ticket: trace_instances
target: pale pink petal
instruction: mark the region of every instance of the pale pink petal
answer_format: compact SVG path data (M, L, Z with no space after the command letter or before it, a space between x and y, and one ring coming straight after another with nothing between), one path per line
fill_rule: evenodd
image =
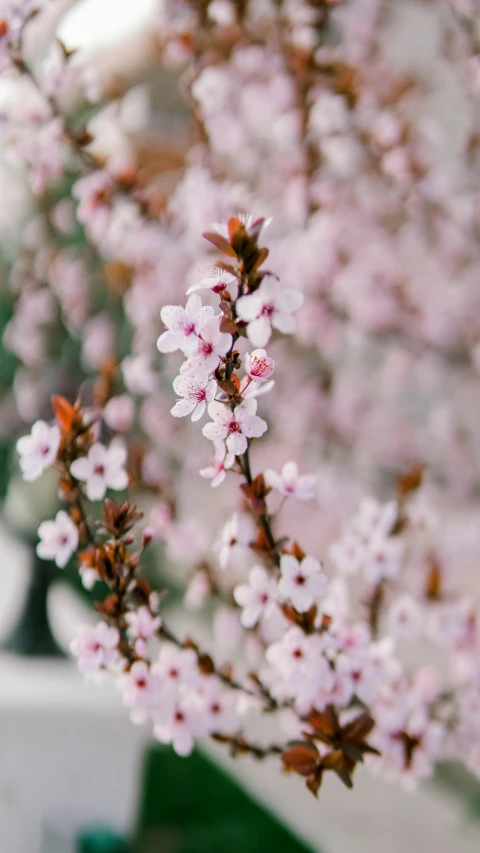
M78 480L87 480L90 474L91 466L87 458L88 457L82 457L73 461L70 467L70 474Z
M186 400L182 399L175 404L170 411L174 417L184 417L190 414L194 410L197 402L193 399Z
M181 338L177 332L168 330L161 334L157 341L157 346L158 350L162 353L167 353L176 351L179 347L181 342Z
M304 301L303 294L299 291L292 289L287 289L280 292L274 301L275 309L282 314L290 314L298 310L302 305Z
M248 336L253 345L260 347L264 347L270 339L271 335L271 326L269 320L265 317L261 317L255 320L254 320L248 324L247 331Z
M293 334L296 330L297 326L295 317L293 315L280 313L275 312L272 318L272 323L273 327L284 334Z
M262 309L263 305L262 299L259 294L256 293L240 297L237 301L236 306L237 315L241 320L250 321L258 317Z
M203 415L205 411L206 407L206 403L205 401L201 401L201 402L197 404L195 411L193 412L191 420L194 422L198 421Z
M241 455L246 452L247 446L247 440L245 436L239 432L235 432L230 434L227 439L226 443L227 443L228 450L237 455Z

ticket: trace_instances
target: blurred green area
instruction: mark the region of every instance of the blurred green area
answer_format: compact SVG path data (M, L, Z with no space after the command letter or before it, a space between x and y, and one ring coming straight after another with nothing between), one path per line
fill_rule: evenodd
M239 785L198 752L194 752L187 760L180 758L170 749L151 747L146 756L143 774L137 836L134 848L135 853L247 853L308 853L308 848L298 841L267 812L244 792Z

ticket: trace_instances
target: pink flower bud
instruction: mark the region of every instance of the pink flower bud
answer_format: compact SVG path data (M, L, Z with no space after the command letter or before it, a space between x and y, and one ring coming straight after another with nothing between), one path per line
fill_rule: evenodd
M265 349L257 349L251 353L247 353L244 358L244 368L246 372L251 379L261 382L267 381L273 373L274 369L274 360L267 356Z
M142 539L142 543L143 547L146 547L152 540L155 534L155 532L152 527L146 527L143 533Z

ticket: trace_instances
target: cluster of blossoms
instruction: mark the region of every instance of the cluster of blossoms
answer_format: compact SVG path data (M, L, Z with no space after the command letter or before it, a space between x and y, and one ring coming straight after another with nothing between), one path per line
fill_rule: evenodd
M437 759L458 758L480 773L478 627L474 596L456 593L448 570L477 565L480 542L470 521L478 513L480 328L478 306L479 214L475 167L478 161L478 12L475 0L427 4L442 34L439 62L453 84L467 91L465 131L454 157L442 149L441 126L423 119L436 81L391 59L390 43L400 7L385 0L220 0L164 2L153 26L162 68L180 75L189 103L193 132L168 131L155 145L130 116L144 111L142 92L104 85L58 40L35 55L35 29L56 10L56 0L7 0L0 11L0 70L15 93L3 106L0 133L10 164L27 174L33 205L7 269L9 316L2 344L14 359L11 381L1 399L0 425L8 434L20 421L34 426L17 444L23 477L30 482L55 465L65 506L39 528L38 554L63 568L75 554L85 587L104 581L109 590L96 626L84 628L72 648L83 673L111 673L135 722L151 722L156 737L186 755L196 739L210 734L238 753L277 756L316 793L324 772L333 770L349 786L356 762L410 785L432 773ZM141 554L154 536L177 577L188 568L187 609L210 608L212 655L176 636L167 625L168 607L141 576ZM279 714L278 743L256 744L248 737L248 712ZM114 502L110 494L129 489L145 501L148 520L139 545L134 535L140 515L130 498ZM426 661L413 672L402 663L403 644L411 642ZM242 485L236 510L226 518L227 490L237 480ZM252 473L251 443L261 438L263 473ZM446 665L437 673L429 664L431 647L439 648ZM353 513L364 490L396 496L385 503L367 497ZM48 423L50 390L55 389L55 424ZM269 254L257 241L268 224ZM233 210L253 210L215 225ZM276 530L281 525L296 532L294 541ZM83 404L70 405L80 387ZM173 373L176 351L185 358ZM422 489L419 462L427 466Z
M433 773L436 762L455 756L479 773L478 711L480 702L478 617L474 605L452 589L441 556L435 552L435 520L422 501L422 468L413 468L398 481L395 499L383 504L366 497L342 534L328 547L323 563L277 529L285 500L302 507L315 496L315 476L301 473L295 461L257 474L252 470L254 445L267 431L267 422L257 414L258 398L271 388L279 367L265 349L251 350L251 320L242 307L255 298L272 276L263 266L269 252L258 243L266 221L233 215L225 227L210 229L204 236L228 259L217 261L218 276L201 283L220 310L191 293L185 307L170 304L162 309L163 330L157 341L161 354L181 352L185 359L171 385L181 399L172 407L172 416L211 417L201 428L204 437L215 444L215 463L199 472L218 486L226 479L239 479L242 505L224 527L217 547L220 573L208 553L198 562L185 597L185 607L201 608L208 599L220 605L214 629L225 637L224 647L235 651L235 660L218 662L191 639L178 638L169 624L168 596L152 589L140 572L142 554L156 533L146 526L139 541L135 532L142 515L128 497L118 503L105 493L135 489L136 451L116 435L108 445L98 441L99 422L79 405L54 396L55 425L40 421L17 444L23 476L32 481L47 467L56 466L65 508L39 528L38 556L55 560L61 568L76 553L80 571L103 581L109 593L97 607L102 621L81 629L71 646L81 671L91 678L108 673L116 682L134 724L150 723L157 740L172 744L178 755L188 755L199 738L209 736L229 746L232 754L279 757L284 769L302 776L315 796L326 772L333 772L350 788L356 765L363 760L372 771L411 787ZM412 668L403 662L400 643L408 640L441 649L448 666L437 669L429 661ZM271 325L276 303L291 320L282 324L290 334L299 300L276 280L263 316ZM275 741L254 742L248 732L252 715L278 716ZM93 522L86 502L102 502L101 520Z

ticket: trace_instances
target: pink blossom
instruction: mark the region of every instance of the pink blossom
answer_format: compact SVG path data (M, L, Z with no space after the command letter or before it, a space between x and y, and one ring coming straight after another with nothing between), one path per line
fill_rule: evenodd
M361 503L358 512L351 523L352 529L358 534L365 539L370 539L376 534L388 536L393 527L398 515L398 506L393 500L382 505L373 498L365 497Z
M256 347L264 347L270 339L272 327L285 334L293 334L296 329L296 321L293 315L303 304L303 295L298 291L290 289L283 290L275 278L263 279L259 288L255 293L238 298L236 305L238 318L247 322L247 333L250 340Z
M45 521L41 523L38 530L38 534L41 540L38 544L36 550L38 555L43 559L54 560L59 568L63 569L78 546L79 538L78 529L68 514L61 509L57 514L54 521Z
M232 411L229 406L219 402L211 402L208 407L208 413L212 420L204 426L202 431L204 436L212 441L221 440L226 440L227 450L237 455L241 455L246 451L248 444L247 439L260 437L267 429L267 423L256 415L257 403L255 399L247 399L240 404Z
M36 480L45 470L53 465L56 459L61 437L60 428L56 424L52 426L43 421L37 421L33 426L30 434L22 437L17 441L16 448L20 456L19 464L22 471L23 479L29 482Z
M70 643L70 650L77 659L77 663L81 673L90 674L102 669L112 669L119 659L118 646L120 639L119 634L116 628L108 626L106 622L100 621L94 626L80 626L77 637Z
M239 727L237 712L238 698L233 690L226 690L216 675L211 675L202 678L199 690L202 707L202 714L208 734L216 732L228 734L235 732Z
M200 701L191 696L187 695L176 700L173 708L168 714L165 720L161 714L161 722L155 723L153 732L155 737L162 743L167 744L171 743L176 753L181 756L186 756L190 754L193 748L195 740L207 733L207 725L200 709Z
M200 289L209 289L216 293L220 293L224 290L231 289L232 285L236 285L237 281L236 277L223 271L219 270L217 275L215 275L203 278L198 282L190 287L186 292L188 295Z
M327 589L327 579L318 561L306 555L301 562L291 555L282 555L280 562L280 571L281 575L278 587L278 593L282 600L289 601L298 612L307 612L317 597L325 594Z
M125 620L128 626L128 632L129 636L135 639L149 640L157 633L161 625L161 617L153 615L148 607L143 606L136 610L132 610L125 615Z
M188 610L194 611L200 609L206 602L211 591L211 584L208 572L201 570L196 572L187 587L184 598L185 604Z
M249 578L249 583L237 586L234 590L234 598L237 604L242 607L241 622L245 628L252 628L259 620L264 613L268 616L275 602L277 593L276 584L272 577L260 566L256 566L250 571Z
M107 403L103 411L103 417L106 424L113 430L117 432L127 432L132 425L135 415L135 405L133 399L127 394L112 397Z
M250 543L256 540L256 526L252 517L245 513L235 512L223 527L220 540L217 544L219 551L219 561L221 569L225 569L233 564L244 563L249 550Z
M195 351L198 344L198 335L205 320L213 315L213 309L209 306L203 306L199 295L193 294L189 298L184 308L177 305L164 306L161 311L161 318L167 328L158 339L157 346L160 352L164 353L173 352L179 349L188 355Z
M128 484L128 475L124 468L127 456L126 448L124 443L114 440L107 449L101 442L93 444L86 457L81 457L73 462L70 467L71 474L78 480L86 482L86 494L90 501L103 500L108 487L115 490L124 490Z
M374 583L378 583L382 579L393 578L397 576L400 570L404 554L404 544L399 537L385 537L380 534L375 536L368 544L364 557L364 570L368 579Z
M265 349L258 349L245 355L243 364L245 371L250 378L259 382L265 382L272 376L274 369L274 360L267 356Z
M232 346L232 335L220 332L220 323L221 319L220 315L207 317L202 323L198 335L197 341L190 357L184 364L181 369L182 373L197 373L197 371L207 371L209 374L215 371L222 356L226 355Z
M425 615L421 606L410 594L403 594L394 601L388 613L388 623L389 631L393 636L404 637L407 639L414 640L419 638L423 631L425 619Z
M178 375L173 382L173 386L175 393L184 398L176 403L171 410L171 414L175 417L182 417L191 414L191 420L195 422L199 420L204 414L207 404L214 400L217 389L217 383L213 378L209 378L207 371L199 370L195 375L189 376Z
M315 494L316 477L312 475L307 475L299 476L298 472L298 468L295 462L286 462L280 474L270 469L265 470L265 482L270 486L278 490L282 495L304 501L310 500Z
M153 665L152 670L162 679L162 689L166 695L176 698L185 687L193 688L197 686L199 682L199 673L196 654L192 649L181 649L176 647L171 644L165 644L161 649L158 661Z
M328 551L329 557L337 571L347 575L357 574L361 569L364 563L366 552L365 546L361 540L355 535L348 530L340 539L334 542L329 546Z
M152 672L148 663L144 661L135 661L129 671L119 676L117 684L123 695L124 704L131 709L130 718L135 724L140 724L146 721L161 704L162 696L162 682L158 675Z
M335 676L324 653L325 642L318 634L306 635L300 628L292 627L284 635L282 640L269 646L266 652L266 659L272 668L263 673L269 684L273 696L280 701L293 700L299 713L308 713L319 690L327 691L333 688L335 681Z
M200 475L205 478L211 480L211 485L214 489L221 484L225 478L227 470L233 466L235 459L235 455L227 450L226 446L224 441L214 441L215 451L215 457L210 465L200 470Z

